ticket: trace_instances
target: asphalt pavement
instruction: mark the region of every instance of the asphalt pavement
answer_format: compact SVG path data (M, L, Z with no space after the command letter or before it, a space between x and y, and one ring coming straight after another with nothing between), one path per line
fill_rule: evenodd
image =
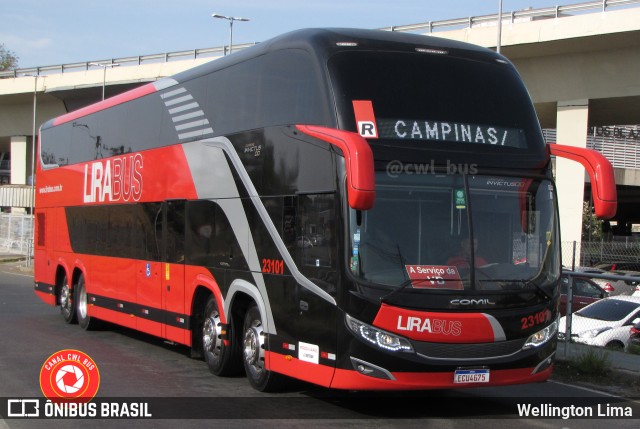
M640 376L640 355L617 351L610 350L606 350L612 368L632 372ZM33 275L33 263L27 263L25 255L0 253L0 270L11 272L16 274ZM585 353L589 350L589 346L579 344L559 342L556 355L557 360L571 360Z

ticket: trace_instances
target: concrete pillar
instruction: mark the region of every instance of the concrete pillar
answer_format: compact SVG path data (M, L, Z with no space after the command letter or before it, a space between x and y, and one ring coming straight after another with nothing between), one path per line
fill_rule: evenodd
M581 164L573 161L558 157L556 161L556 181L558 192L561 238L564 243L576 241L581 243L583 197L584 193L585 171ZM588 99L557 102L557 144L581 147L586 147L586 143L588 128ZM569 255L565 251L565 264L570 261L566 260Z
M30 172L30 166L27 170L27 160L30 159L28 139L27 136L11 136L11 184L27 184L28 169Z

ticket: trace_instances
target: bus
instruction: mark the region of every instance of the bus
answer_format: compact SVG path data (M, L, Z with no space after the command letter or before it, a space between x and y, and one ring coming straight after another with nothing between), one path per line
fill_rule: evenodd
M530 97L513 65L505 57L484 48L433 37L371 30L312 29L296 31L50 120L40 128L35 217L35 293L47 303L59 306L64 320L90 330L108 321L189 347L194 358L203 358L212 374L223 376L245 372L252 387L263 392L278 389L291 377L334 389L395 390L490 386L544 381L552 371L556 346L561 261L556 190L551 169L551 154L581 161L590 173L597 214L610 218L616 211L615 185L611 165L595 151L545 144Z

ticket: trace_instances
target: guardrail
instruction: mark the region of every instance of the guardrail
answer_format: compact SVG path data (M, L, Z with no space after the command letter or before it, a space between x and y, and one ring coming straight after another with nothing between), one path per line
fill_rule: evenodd
M229 46L225 45L219 47L207 48L148 55L118 58L94 61L90 61L28 68L23 68L7 71L0 72L0 78L13 78L20 77L24 75L34 75L61 74L67 72L78 71L99 70L103 69L98 65L116 64L124 66L139 65L160 62L164 63L174 60L179 60L196 59L204 57L212 57L226 55ZM234 51L243 49L257 44L257 42L252 43L233 45Z
M623 6L640 3L640 0L600 0L595 1L562 6L556 6L544 8L520 10L502 14L502 19L512 23L520 19L549 18L557 18L562 15L577 12L597 10L605 11L609 8ZM430 34L436 29L441 29L451 27L463 27L470 28L477 25L498 21L499 13L487 15L473 16L462 18L423 22L423 23L386 27L381 29L388 31L398 31L405 32L427 30Z
M18 69L0 72L0 78L14 78L23 75L37 75L62 73L70 71L100 69L100 66L92 66L91 63L98 64L138 65L155 61L166 62L173 60L197 59L198 58L219 55L226 55L228 45L217 47L180 51L157 54L74 63ZM515 11L508 13L503 13L503 19L512 22L521 19L548 18L557 18L562 15L577 12L598 10L605 11L610 8L638 4L640 0L600 0L591 2L579 3L570 5ZM454 27L470 27L499 20L499 14L490 14L492 15L470 16L465 18L431 21L415 24L385 27L379 30L407 32L425 30L431 33L437 29L444 29ZM233 49L241 49L258 44L255 42L246 44L233 45Z

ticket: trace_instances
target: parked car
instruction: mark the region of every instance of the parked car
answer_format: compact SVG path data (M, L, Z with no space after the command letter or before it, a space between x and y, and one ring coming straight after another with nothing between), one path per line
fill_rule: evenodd
M609 292L605 290L594 281L586 278L574 277L573 280L571 312L577 311L598 300L609 296ZM564 274L561 278L560 289L560 315L566 315L567 293L569 279Z
M636 262L618 262L614 263L604 263L598 264L593 268L598 268L615 275L636 277L640 278L640 263ZM622 279L627 286L636 286L640 282ZM633 292L633 288L623 287L620 294L629 294Z
M630 333L629 346L634 345L632 346L640 347L640 322L638 322L630 328Z
M635 271L640 273L640 262L615 262L613 263L604 263L596 264L593 268L598 268L607 271Z
M572 326L571 341L584 344L622 350L628 347L630 335L630 327L640 321L640 296L615 296L601 299L587 306L571 315ZM563 316L560 320L558 339L565 340L566 320L567 316Z
M614 285L615 281L603 279L595 278L588 278L595 283L611 295L617 294L616 289ZM573 271L578 273L595 274L613 274L599 268L593 267L576 267ZM571 268L564 268L570 270L570 269Z

